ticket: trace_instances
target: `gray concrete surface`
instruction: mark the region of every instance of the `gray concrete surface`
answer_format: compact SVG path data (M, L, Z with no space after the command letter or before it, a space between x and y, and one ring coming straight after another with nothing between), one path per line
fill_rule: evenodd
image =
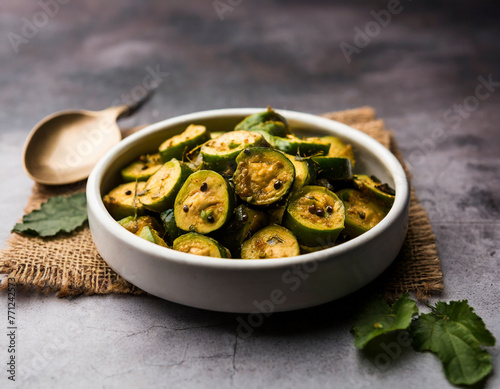
M151 122L192 111L216 108L266 105L314 113L368 105L374 106L393 131L413 171L413 184L431 218L445 274L445 300L468 299L496 337L500 337L499 249L500 184L497 171L500 152L500 86L477 90L481 77L500 81L500 34L498 28L498 2L476 1L403 2L384 28L373 26L373 11L387 10L387 1L311 1L307 2L221 1L226 7L221 20L212 2L80 1L54 7L45 10L38 2L4 0L0 6L0 181L0 242L5 242L14 223L22 214L32 183L21 171L22 144L33 125L47 114L66 108L103 109L141 84L149 66L168 73L154 99L124 126ZM356 351L349 330L354 312L371 293L370 286L342 300L308 310L273 315L248 338L237 337L237 315L201 311L147 296L98 296L67 299L22 293L17 298L17 382L7 381L7 338L0 336L0 388L127 388L131 387L236 388L328 388L449 387L436 356L416 353L406 346L396 358L384 357L380 345L368 352ZM347 61L339 46L343 41L353 45L357 30L372 26L372 38ZM500 388L498 346L490 349L496 373L479 387ZM0 326L6 330L7 296L0 295ZM24 26L33 22L37 32Z

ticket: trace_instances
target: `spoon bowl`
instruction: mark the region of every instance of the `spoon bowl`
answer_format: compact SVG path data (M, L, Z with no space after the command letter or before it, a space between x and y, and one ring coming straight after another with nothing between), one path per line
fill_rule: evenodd
M128 106L119 106L100 111L72 110L60 112L49 116L36 125L29 136L24 149L24 166L27 174L34 180L40 183L51 185L69 184L85 179L90 173L93 167L106 152L121 140L121 132L116 122L117 117L127 110Z

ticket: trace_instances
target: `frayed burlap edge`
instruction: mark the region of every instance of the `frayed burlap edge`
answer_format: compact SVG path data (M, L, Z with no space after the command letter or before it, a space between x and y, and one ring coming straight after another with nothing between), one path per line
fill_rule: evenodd
M0 272L15 280L16 286L41 293L56 293L60 298L68 296L117 293L140 294L144 292L123 279L110 268L99 255L93 243L89 228L85 225L72 234L45 239L12 234L7 243L7 247L0 252ZM434 237L428 217L412 190L409 221L409 231L402 250L394 262L381 278L386 296L389 300L402 293L414 291L419 299L426 299L432 294L443 290L443 279ZM404 165L404 161L391 133L385 129L383 120L375 118L375 111L369 106L355 109L328 113L323 116L349 125L370 135L392 151ZM52 187L35 184L26 209L26 213L37 208L50 197L57 195L67 195L84 190L85 181L77 184L60 187ZM0 284L0 290L6 289L7 282Z
M408 232L402 248L396 259L383 276L384 293L387 300L393 301L403 293L414 291L418 300L425 301L433 294L441 293L444 289L444 283L442 269L437 249L436 240L427 213L418 199L412 187L410 202L408 224ZM390 149L402 165L408 178L411 179L411 174L405 163L401 152L391 132Z

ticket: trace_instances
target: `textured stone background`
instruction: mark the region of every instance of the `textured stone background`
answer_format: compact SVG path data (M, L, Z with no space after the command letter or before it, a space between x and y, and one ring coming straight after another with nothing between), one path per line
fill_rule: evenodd
M0 242L6 241L11 227L21 215L32 185L21 168L21 150L28 132L43 116L65 108L101 109L120 100L142 82L149 66L168 73L155 97L134 118L121 122L125 126L147 123L185 113L214 108L270 105L274 107L316 113L365 105L374 106L393 131L414 173L413 184L431 218L442 260L446 287L443 299L468 299L496 336L500 338L499 242L500 186L497 170L500 147L500 86L495 86L483 100L474 99L480 76L500 82L500 32L498 28L499 1L401 1L402 11L347 62L339 46L341 42L353 43L356 28L364 30L375 12L388 8L386 1L242 1L219 18L212 1L168 2L114 1L72 1L44 19L42 6L34 1L3 0L0 6L0 201ZM367 353L355 350L349 330L353 313L369 293L370 287L344 299L317 308L271 316L249 339L236 337L237 316L192 309L151 297L105 296L62 300L54 297L22 294L18 297L18 387L182 387L186 388L211 387L311 387L326 388L449 387L437 358L429 354L418 354L405 346L395 359L377 345ZM485 388L500 387L498 346L490 350L498 373L486 382ZM6 338L0 337L0 361L7 361ZM23 34L29 37L14 50L12 34ZM0 304L0 321L6 326L6 295ZM1 370L2 387L16 387L6 380L7 373ZM29 22L39 26L37 32L25 30ZM458 108L465 103L470 110Z

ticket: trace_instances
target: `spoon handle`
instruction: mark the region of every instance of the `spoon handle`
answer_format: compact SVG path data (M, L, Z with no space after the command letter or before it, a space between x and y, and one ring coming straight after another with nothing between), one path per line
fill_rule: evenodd
M151 97L154 93L158 86L148 90L145 95L136 101L135 100L133 103L116 106L111 107L105 110L114 112L116 119L129 117L140 109Z

